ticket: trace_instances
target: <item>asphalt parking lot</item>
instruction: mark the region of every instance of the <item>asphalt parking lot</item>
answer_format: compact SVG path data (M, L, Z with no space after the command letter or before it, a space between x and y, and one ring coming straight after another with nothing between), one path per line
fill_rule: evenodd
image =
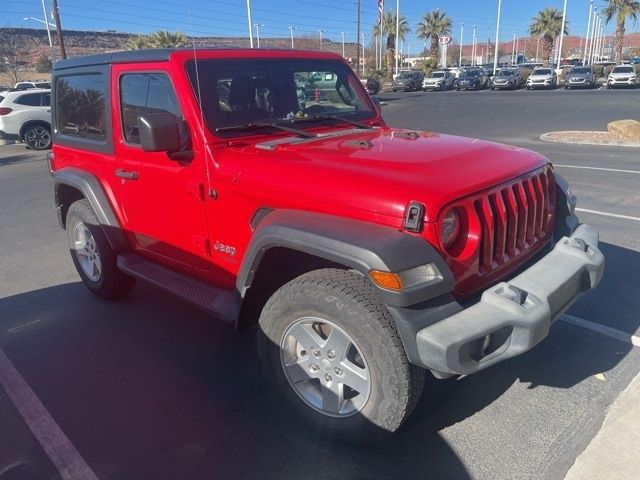
M456 380L428 381L419 406L405 428L385 444L363 447L326 443L279 409L279 398L272 398L258 366L253 332L235 333L229 327L145 286L138 286L128 300L118 303L103 302L90 295L80 282L68 254L65 232L58 228L52 203L52 184L42 153L26 151L22 145L0 146L0 361L6 375L9 362L55 421L49 434L69 440L57 445L61 449L73 448L78 457L98 479L402 479L561 479L598 430L608 407L640 371L640 348L632 346L631 338L640 332L638 284L640 261L640 149L550 144L537 139L543 132L573 129L605 129L607 121L638 116L640 90L546 91L383 93L385 119L393 126L483 138L537 150L552 160L578 197L581 219L599 229L608 267L601 285L571 308L568 318L556 323L549 338L529 353L472 376ZM60 474L22 418L17 406L0 386L0 480L68 478Z

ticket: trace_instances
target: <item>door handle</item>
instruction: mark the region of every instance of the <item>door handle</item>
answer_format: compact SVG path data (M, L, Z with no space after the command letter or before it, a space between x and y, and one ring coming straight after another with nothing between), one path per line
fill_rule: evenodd
M126 171L122 169L118 169L115 171L115 175L120 178L132 180L138 180L139 176L138 172L132 171Z

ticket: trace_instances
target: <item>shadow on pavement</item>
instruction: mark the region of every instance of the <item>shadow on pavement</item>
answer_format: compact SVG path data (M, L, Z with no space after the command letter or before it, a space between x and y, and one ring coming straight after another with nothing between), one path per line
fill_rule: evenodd
M405 427L389 440L374 446L352 446L325 442L292 415L279 397L273 397L258 365L254 331L239 333L180 302L141 285L135 289L130 299L120 302L105 302L92 297L79 281L0 299L0 347L10 358L78 450L101 479L194 479L217 478L250 479L258 478L351 479L423 478L470 480L469 468L446 441L443 431L486 408L517 382L530 382L528 389L541 385L567 389L600 372L608 371L624 358L631 346L617 342L615 348L605 348L594 355L580 342L553 342L553 335L531 352L475 375L458 380L428 380L421 401ZM640 253L610 245L603 246L611 259L609 268L620 263L637 266ZM615 271L606 273L601 289L613 289L607 282L618 281ZM17 456L28 458L35 452L16 452ZM0 439L0 452L4 444L11 439ZM6 464L13 458L1 457Z

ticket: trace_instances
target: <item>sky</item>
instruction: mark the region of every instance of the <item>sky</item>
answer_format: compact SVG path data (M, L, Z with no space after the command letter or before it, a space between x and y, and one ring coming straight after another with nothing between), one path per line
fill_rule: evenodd
M179 30L191 36L248 36L246 0L58 0L63 28L82 30L115 30L120 32L147 33L160 29ZM356 0L251 0L253 23L261 24L260 37L289 37L289 26L295 27L294 35L320 37L320 29L324 38L340 42L344 31L346 41L356 41ZM474 23L480 43L495 35L498 0L400 0L400 11L408 20L411 30L402 46L403 52L420 52L424 43L416 38L417 25L425 13L438 8L453 18L452 36L455 43L459 42L460 24L464 23L463 42L470 44ZM518 36L525 36L532 19L539 10L548 7L563 8L563 0L503 0L500 27L500 39L504 41L512 39L515 31ZM41 0L0 0L1 26L44 28L44 24L24 17L43 19ZM568 0L567 15L570 34L585 36L589 10L589 0ZM377 0L361 0L362 30L369 35L377 19ZM396 10L396 0L385 0L385 10ZM614 25L612 21L604 30L608 35L614 31ZM602 7L607 3L603 0L594 0L594 6ZM627 24L628 31L637 31L633 24ZM51 0L45 0L48 11L51 7Z

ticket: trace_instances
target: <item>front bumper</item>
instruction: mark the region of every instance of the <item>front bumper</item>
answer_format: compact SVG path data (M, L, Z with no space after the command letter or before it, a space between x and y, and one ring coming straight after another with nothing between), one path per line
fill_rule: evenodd
M430 83L426 84L424 83L422 84L422 88L423 90L434 89L441 89L443 84L441 83Z
M604 257L598 248L598 231L587 225L580 225L570 237L562 237L550 252L510 281L500 283L484 291L479 302L449 315L443 311L440 319L417 331L414 363L418 363L440 375L471 374L504 360L528 351L548 335L551 324L574 303L581 294L596 287L603 275L605 262Z
M630 78L628 79L609 79L607 82L608 86L635 86L637 82L637 79Z

